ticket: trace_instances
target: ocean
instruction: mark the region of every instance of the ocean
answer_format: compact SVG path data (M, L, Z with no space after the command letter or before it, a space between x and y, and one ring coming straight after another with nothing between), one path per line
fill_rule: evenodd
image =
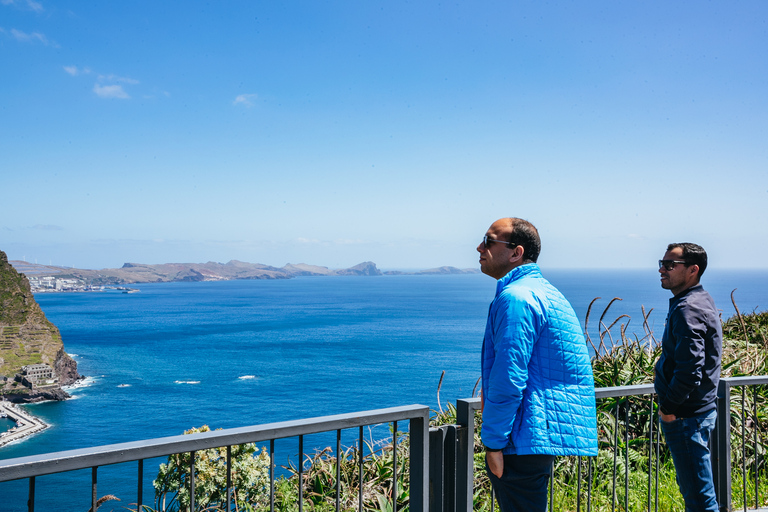
M373 277L309 277L275 280L140 284L140 293L43 293L35 296L48 318L60 329L67 352L73 355L87 381L70 391L72 400L23 406L52 427L27 439L0 448L0 459L181 434L191 427L228 428L418 403L438 408L437 391L441 373L446 372L440 392L440 404L471 396L479 375L479 355L487 311L495 289L495 281L481 274L463 275L400 275ZM598 320L611 299L619 296L605 317L606 325L622 314L630 315L629 332L642 333L641 305L650 311L649 324L660 339L670 293L660 288L656 270L545 271L545 276L569 298L583 325L590 302L597 297L589 322L589 335L596 340ZM729 296L732 290L742 314L768 307L768 271L721 271L709 269L702 280L726 318L736 314ZM74 500L66 509L89 509L89 476L79 476L78 485L71 484L71 476L38 478L37 510L60 510L64 500ZM0 483L5 511L26 510L27 481ZM62 497L59 484L82 489ZM148 483L146 503L152 503L152 483Z

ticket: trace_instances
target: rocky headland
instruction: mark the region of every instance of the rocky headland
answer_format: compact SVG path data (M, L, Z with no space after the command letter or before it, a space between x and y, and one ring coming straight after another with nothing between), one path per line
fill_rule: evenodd
M33 402L47 400L62 400L70 397L61 387L74 383L81 378L77 370L77 363L65 352L59 329L49 321L35 300L26 276L17 272L10 264L5 253L0 250L0 395L12 402ZM29 377L26 384L17 375L21 374L23 366L46 365L53 374L43 382L37 383L34 378Z

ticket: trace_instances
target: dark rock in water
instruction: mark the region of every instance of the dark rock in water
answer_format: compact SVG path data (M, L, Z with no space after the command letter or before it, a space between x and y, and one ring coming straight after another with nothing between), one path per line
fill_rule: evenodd
M61 401L70 398L70 395L57 385L44 388L38 388L32 389L24 388L23 392L13 393L4 395L5 399L13 403L32 403L55 400L56 401Z

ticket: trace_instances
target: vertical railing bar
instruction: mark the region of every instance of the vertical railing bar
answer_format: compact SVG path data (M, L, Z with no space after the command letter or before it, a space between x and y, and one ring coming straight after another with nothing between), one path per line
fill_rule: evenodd
M659 508L659 475L661 462L660 457L661 431L660 420L655 413L652 418L656 425L656 454L655 477L655 503L654 508L655 512L658 512Z
M299 501L298 505L299 509L299 512L303 512L303 440L304 442L303 435L299 435L299 451L298 474L298 497Z
M554 459L550 467L549 490L549 506L548 510L553 510L553 506L554 502L553 499L554 483L553 485L554 477Z
M270 476L270 512L274 512L275 490L274 486L275 480L274 470L275 466L274 461L274 452L275 440L270 438L269 459L270 457L270 468L269 472Z
M625 485L624 508L625 512L629 510L628 506L629 482L629 431L630 417L629 398L627 398L625 402L625 423L624 427L625 433L624 440L625 438Z
M618 441L618 428L619 406L620 402L617 401L614 414L614 429L613 438L614 442L613 461L612 496L612 512L615 512L616 505L617 463Z
M582 456L578 455L577 458L577 493L576 512L580 512L581 508L581 498L582 476Z
M624 509L625 511L629 510L629 397L624 404Z
M358 444L359 448L358 453L359 482L358 505L358 512L363 512L363 481L364 477L363 470L364 437L363 438L364 432L363 426L359 426L359 437Z
M397 491L398 493L397 484L397 421L394 421L393 424L393 504L392 508L393 512L397 512Z
M747 491L747 439L746 431L747 427L747 399L746 392L747 386L743 385L741 388L741 442L742 444L741 449L742 461L741 465L742 481L742 494L743 510L746 511L748 506Z
M29 479L29 484L28 503L27 501L28 508L28 512L34 512L35 504L34 506L35 498L35 476L31 476Z
M593 458L589 456L588 461L588 473L587 478L588 476L587 488L588 486L587 495L587 512L591 512L591 502L592 480L592 468Z
M758 447L759 439L758 401L758 386L753 386L754 396L753 420L755 427L754 443L755 463L755 509L759 509L759 482L758 478L759 462L759 451Z
M651 512L652 502L652 487L653 455L653 445L654 433L653 429L654 403L653 395L651 393L650 398L649 423L649 436L648 453L649 457L648 474L648 512Z
M94 466L92 469L92 482L91 497L92 505L91 510L96 512L97 508L96 504L97 502L97 472L98 466Z
M194 469L195 461L195 456L196 452L193 451L189 453L191 454L190 461L190 510L193 511L195 510L195 467Z
M341 465L341 429L337 429L336 450L337 459L336 470L336 512L340 512L340 495Z
M139 458L138 463L138 481L137 512L142 512L143 500L143 466L144 460Z
M472 512L474 497L474 443L475 421L475 410L466 400L456 400L456 413L457 423L461 426L458 431L459 439L457 454L456 493L456 512Z
M231 445L227 445L226 456L227 456L226 477L226 512L231 512L231 504L233 491L232 486L231 474L232 466L232 459Z
M734 509L732 491L732 470L737 469L732 467L735 447L732 447L732 436L739 436L734 422L737 417L732 410L731 385L728 379L720 379L717 396L717 419L712 439L713 443L713 457L716 462L713 466L714 479L716 487L716 495L720 509L729 510Z

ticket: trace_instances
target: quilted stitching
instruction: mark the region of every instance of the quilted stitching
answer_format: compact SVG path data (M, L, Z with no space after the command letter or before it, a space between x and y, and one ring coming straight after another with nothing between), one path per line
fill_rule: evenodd
M505 288L499 293L513 296L513 300L524 300L543 315L539 338L534 344L528 368L528 384L524 391L520 408L514 417L509 444L504 453L570 455L597 455L596 415L593 377L591 363L579 322L571 306L562 294L542 277L537 265L526 265L515 269L504 280ZM486 332L483 359L483 391L488 390L487 382L493 362L493 341Z

